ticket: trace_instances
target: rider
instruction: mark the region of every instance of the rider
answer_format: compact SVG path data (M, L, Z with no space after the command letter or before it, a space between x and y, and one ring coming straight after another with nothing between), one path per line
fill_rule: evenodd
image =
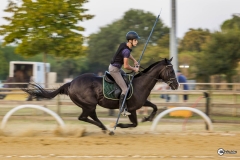
M119 45L118 49L115 54L111 61L111 63L109 66L109 72L116 82L121 89L122 91L119 101L119 110L121 107L128 88L125 82L122 77L121 72L124 72L121 70L122 64L125 69L135 71L133 72L138 72L139 70L139 65L138 63L133 57L130 53L132 51L132 47L133 47L137 46L139 37L137 33L133 31L129 31L126 35L127 42L124 42ZM135 67L130 66L129 63L129 59L131 59L134 63ZM127 112L125 109L123 115L131 115L131 113ZM127 108L126 103L124 108Z

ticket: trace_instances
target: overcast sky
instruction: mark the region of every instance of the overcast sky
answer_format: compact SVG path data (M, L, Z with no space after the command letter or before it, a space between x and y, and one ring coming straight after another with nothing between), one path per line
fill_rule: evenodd
M220 25L227 19L231 18L234 13L240 13L240 0L176 0L177 4L177 37L182 38L189 28L201 28L208 29L212 31L219 30ZM84 30L83 35L87 36L92 33L95 33L100 29L98 28L111 23L115 20L119 19L123 16L125 12L132 8L135 9L140 9L151 12L157 16L162 8L162 11L160 17L167 26L171 28L171 0L90 0L84 7L90 10L87 12L96 16L94 18L85 22L81 22L83 27L85 27L85 32ZM9 0L0 0L0 25L8 23L1 17L7 14L3 11L7 6Z

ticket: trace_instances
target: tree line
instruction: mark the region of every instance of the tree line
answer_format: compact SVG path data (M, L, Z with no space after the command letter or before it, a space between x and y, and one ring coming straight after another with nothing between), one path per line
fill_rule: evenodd
M132 53L136 59L139 57L157 16L144 10L131 9L124 13L123 17L107 25L100 28L98 32L92 34L87 37L83 37L82 33L84 29L81 25L82 21L91 19L95 16L86 13L87 9L82 6L88 0L54 0L56 1L40 0L33 1L29 0L23 0L22 6L19 6L11 0L5 12L13 13L12 16L4 17L10 24L0 26L0 35L4 36L4 40L0 49L0 79L7 79L9 68L9 62L13 60L38 61L43 61L51 64L51 71L58 73L58 81L60 82L67 77L75 77L83 73L90 72L98 73L107 70L111 59L120 43L126 41L125 36L128 31L133 30L137 32L141 38L138 46L134 48ZM202 82L209 82L212 75L223 75L228 82L232 82L234 76L238 71L238 66L240 55L240 17L233 15L233 17L223 22L221 26L221 30L210 32L209 30L200 28L196 29L189 29L182 39L178 39L178 53L179 64L187 64L191 67L188 70L188 78L195 79ZM145 67L163 58L169 58L169 40L170 28L166 26L160 18L157 24L143 58L141 62L141 66Z

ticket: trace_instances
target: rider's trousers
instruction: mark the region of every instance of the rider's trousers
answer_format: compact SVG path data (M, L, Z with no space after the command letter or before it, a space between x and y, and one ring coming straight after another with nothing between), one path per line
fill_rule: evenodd
M115 81L119 86L122 90L122 93L120 93L126 95L127 89L128 89L126 84L122 77L121 72L125 72L120 69L110 64L109 67L109 72L114 79Z

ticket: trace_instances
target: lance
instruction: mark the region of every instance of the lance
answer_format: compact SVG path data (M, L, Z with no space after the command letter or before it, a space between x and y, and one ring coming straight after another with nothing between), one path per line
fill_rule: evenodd
M128 89L123 100L123 102L120 109L116 122L114 127L114 131L116 129L120 116L122 112L123 111L127 96L129 91L134 77L136 73L137 72L134 72L132 77L128 86ZM139 66L141 61L147 46L149 42L151 36L158 21L161 13L161 10L157 17L151 31L147 40L145 44L144 48L138 61ZM112 135L115 133L112 131L111 130L110 135Z

